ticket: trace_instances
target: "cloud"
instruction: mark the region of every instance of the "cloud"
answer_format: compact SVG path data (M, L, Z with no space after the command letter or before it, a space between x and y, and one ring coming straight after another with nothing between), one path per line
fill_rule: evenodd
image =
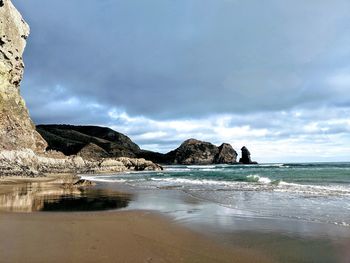
M350 2L345 0L270 1L188 0L153 0L145 2L135 0L47 1L25 1L13 0L31 26L31 33L25 55L26 70L22 90L34 120L38 123L65 123L106 125L128 134L144 147L164 151L176 146L184 139L195 137L219 143L223 141L231 142L238 148L245 143L253 146L258 158L269 160L264 155L272 156L270 160L279 158L277 152L281 151L287 156L302 160L309 154L306 148L312 148L314 158L327 158L324 152L336 151L339 158L344 158L348 143L350 95L348 90L350 83L348 63L350 56L349 40Z
M32 33L26 54L27 71L24 89L27 85L27 79L31 79L34 86L63 84L77 96L93 98L100 104L124 108L131 114L147 114L154 117L161 118L229 112L249 112L277 110L293 107L305 102L325 103L327 92L322 96L314 96L319 82L312 77L319 77L336 51L347 46L348 42L343 42L342 36L350 33L344 22L350 20L350 15L345 11L350 4L346 1L329 2L325 1L315 1L296 3L292 1L283 2L271 1L263 5L258 1L236 1L232 3L225 1L164 1L154 0L146 5L136 1L90 1L84 4L80 1L54 1L46 2L36 0L30 3L18 1L18 5L31 25ZM150 107L149 100L158 101Z
M260 162L277 161L295 161L299 160L316 161L347 160L350 147L350 140L348 135L350 131L350 108L322 108L302 110L295 110L265 113L237 114L219 114L198 118L166 119L160 120L141 115L131 116L122 109L105 107L90 101L81 101L78 97L66 96L70 93L61 87L56 87L59 91L53 94L62 94L62 96L56 96L54 102L40 104L41 106L36 107L38 100L33 104L33 108L40 112L32 112L34 116L42 117L45 123L51 123L51 118L55 119L56 123L66 123L79 124L104 125L126 134L143 148L156 151L167 152L177 147L185 140L189 138L196 138L212 142L218 145L224 142L231 143L237 151L244 145L248 146L254 154L254 158ZM52 115L46 120L48 111L57 115ZM42 88L43 93L48 92ZM30 105L34 102L29 100Z

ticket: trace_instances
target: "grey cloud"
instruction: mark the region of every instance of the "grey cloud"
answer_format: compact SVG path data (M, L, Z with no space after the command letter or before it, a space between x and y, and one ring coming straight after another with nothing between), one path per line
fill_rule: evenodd
M273 156L282 147L290 157L297 159L307 154L307 147L312 147L321 153L332 146L339 156L347 156L349 140L350 92L350 72L348 64L350 57L350 13L350 2L346 0L279 1L181 0L153 0L149 1L127 0L23 1L13 0L31 26L31 33L25 55L26 70L22 90L35 123L64 123L105 125L127 134L138 143L147 148L165 152L177 146L184 139L191 137L208 140L218 144L224 141L234 144L236 148L244 143L252 146L258 157L262 159L269 154Z
M195 116L204 116L215 113L241 113L284 110L298 106L309 107L326 104L343 105L350 101L349 95L334 94L332 87L322 81L330 61L341 69L350 53L339 55L336 51L349 45L342 36L350 33L345 24L350 21L350 16L346 11L350 6L348 1L277 1L271 0L263 4L259 1L166 1L155 0L145 3L138 1L44 1L15 1L32 27L32 34L29 40L26 56L27 71L23 87L27 99L43 86L63 85L72 94L108 107L124 108L129 114L144 115L162 119Z
M61 86L48 86L38 88L33 95L31 90L27 97L26 104L30 110L30 114L34 117L34 121L39 124L60 123L68 123L77 124L81 123L90 124L96 124L105 125L110 119L108 115L108 109L104 106L96 104L84 98L80 98L79 96L75 96L68 90ZM27 91L23 94L26 96Z

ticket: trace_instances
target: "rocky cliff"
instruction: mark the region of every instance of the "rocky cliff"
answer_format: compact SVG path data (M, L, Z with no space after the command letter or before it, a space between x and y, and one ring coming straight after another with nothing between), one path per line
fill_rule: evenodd
M26 44L26 40L29 34L29 28L20 14L13 5L10 0L2 0L0 3L0 150L8 150L31 149L36 152L43 152L46 147L46 143L36 131L33 123L30 118L24 101L20 95L20 84L22 79L24 67L22 56Z

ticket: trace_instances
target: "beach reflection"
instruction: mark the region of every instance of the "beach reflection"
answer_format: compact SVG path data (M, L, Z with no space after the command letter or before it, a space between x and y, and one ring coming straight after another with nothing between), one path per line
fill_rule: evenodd
M11 187L6 186L6 191L0 191L0 210L5 211L20 212L52 211L50 212L59 211L98 211L124 208L128 206L132 198L132 194L122 193L117 191L91 188L63 187L61 185L42 183L27 183L29 184L15 185Z

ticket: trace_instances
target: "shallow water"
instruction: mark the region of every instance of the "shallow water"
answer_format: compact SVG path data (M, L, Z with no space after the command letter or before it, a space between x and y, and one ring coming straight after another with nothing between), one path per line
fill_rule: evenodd
M240 165L181 166L167 166L165 171L159 172L129 173L111 176L89 176L88 179L100 182L121 183L140 189L165 189L170 190L177 189L195 198L212 202L225 207L232 209L249 216L294 219L311 222L327 223L350 227L350 163L314 163L312 164L273 164L251 165L246 166Z
M194 197L179 189L143 189L131 187L118 183L100 183L96 187L104 189L116 189L133 193L133 199L124 210L148 210L162 213L167 215L177 223L207 236L222 244L241 248L257 250L278 262L350 262L350 228L345 226L281 217L257 215L256 213L224 206L220 204Z
M148 210L162 213L167 215L175 222L207 236L226 246L233 246L237 248L257 250L279 262L350 262L350 228L345 225L336 225L332 223L320 222L282 215L274 215L271 211L272 205L265 200L279 199L281 193L270 190L249 190L221 189L217 188L217 184L212 188L199 185L186 184L182 185L165 183L157 184L146 178L156 178L153 172L110 176L88 177L99 181L95 187L86 189L65 189L47 184L34 183L20 186L14 186L0 193L0 209L5 211L26 212L64 212L114 210ZM281 211L290 210L299 214L301 210L300 204L301 200L313 199L306 195L302 197L298 196L282 198L286 204ZM324 195L314 197L320 202L321 198L328 198ZM220 202L217 201L217 194L222 198ZM253 185L259 182L248 182ZM295 203L290 202L295 198ZM332 213L330 208L327 213ZM274 202L280 204L280 200ZM255 204L265 204L260 206Z
M63 188L59 185L55 184L39 183L28 183L28 184L8 186L5 192L0 193L0 211L17 212L67 212L90 211L95 211L112 210L124 208L128 206L132 196L131 194L110 190L94 188L75 188L69 189Z

